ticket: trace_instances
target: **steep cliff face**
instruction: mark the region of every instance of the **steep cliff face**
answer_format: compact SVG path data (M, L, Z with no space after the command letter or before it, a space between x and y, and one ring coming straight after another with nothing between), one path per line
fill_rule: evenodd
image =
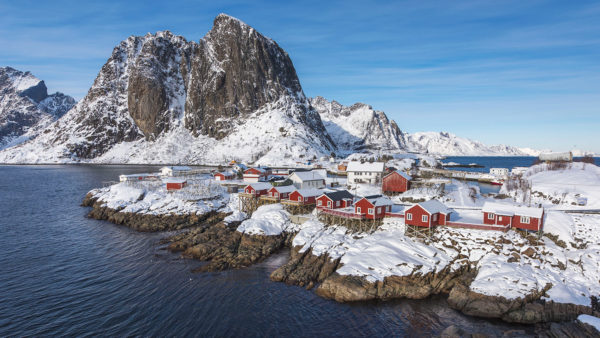
M311 99L311 104L319 113L325 127L340 151L349 153L368 150L401 151L406 149L405 136L394 121L389 119L384 112L374 110L371 106L361 103L356 103L351 106L344 106L335 101L329 101L319 96Z
M237 19L221 14L215 20L212 30L198 42L190 42L167 31L140 37L130 37L118 45L107 62L102 68L87 95L72 111L46 130L42 136L22 146L0 154L0 162L58 162L73 161L162 163L167 162L214 162L226 159L255 160L265 157L291 160L301 154L313 156L336 150L320 119L305 97L290 58L276 43Z
M39 131L58 118L66 113L75 103L74 99L61 93L55 93L48 96L46 84L28 72L24 72L8 67L0 67L0 149L22 142L36 135Z

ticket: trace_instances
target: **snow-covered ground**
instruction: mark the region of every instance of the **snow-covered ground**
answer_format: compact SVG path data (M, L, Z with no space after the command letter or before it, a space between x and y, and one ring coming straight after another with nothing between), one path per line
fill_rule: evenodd
M209 180L190 181L188 186L181 190L169 192L166 189L165 184L160 181L146 181L131 183L122 182L108 187L93 190L89 193L94 195L103 206L123 212L157 215L173 214L184 215L196 214L200 215L215 210L223 208L225 212L231 211L229 203L230 196L218 185L213 183Z
M284 210L283 206L280 204L272 204L259 207L252 215L251 218L242 222L236 230L240 232L253 235L265 235L267 236L278 235L285 231L289 231L290 229L295 229L295 227L290 221L288 212Z
M558 170L549 170L548 164L541 164L530 167L523 175L523 179L527 181L531 184L531 204L542 204L545 208L556 209L600 209L600 168L592 164L576 162L566 164L566 168ZM528 194L519 189L515 189L511 190L509 184L505 184L502 188L500 192L510 195L518 201L528 200ZM585 201L585 206L578 206L579 201Z
M427 243L405 236L403 219L385 219L383 226L373 233L352 234L341 226L325 226L315 219L304 223L293 241L294 246L302 246L301 252L311 249L314 255L328 254L333 260L341 257L342 267L336 271L340 274L361 276L371 282L383 280L387 276L406 276L415 273L437 272L447 267L457 269L464 264L470 264L478 269L478 274L471 285L472 290L489 296L500 296L510 299L521 298L549 287L544 298L557 302L590 305L590 296L600 294L600 216L573 216L565 215L561 228L551 227L547 231L566 241L570 239L569 234L573 234L574 245L562 248L546 237L537 243L523 237L515 231L504 232L485 230L457 229L442 227L438 228L432 241ZM465 219L481 219L466 212Z

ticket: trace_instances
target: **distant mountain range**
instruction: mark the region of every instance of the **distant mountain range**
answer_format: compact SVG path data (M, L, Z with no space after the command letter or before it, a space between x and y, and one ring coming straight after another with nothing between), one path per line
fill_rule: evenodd
M77 162L110 163L221 163L232 159L268 164L292 164L301 159L331 154L346 155L356 152L398 153L413 152L442 155L536 155L536 151L500 145L489 146L450 134L433 132L406 134L382 112L360 102L348 107L321 97L310 99L305 96L289 55L274 42L239 20L221 13L215 19L212 29L199 42L189 41L168 31L142 36L131 36L117 45L97 76L86 96L76 105L74 99L59 93L48 95L45 84L31 75L6 67L0 69L0 145L7 149L0 151L0 163L64 163Z
M45 83L28 72L22 72L10 67L0 67L0 150L25 141L36 136L47 126L62 116L75 105L75 101L72 97L59 93L48 95Z

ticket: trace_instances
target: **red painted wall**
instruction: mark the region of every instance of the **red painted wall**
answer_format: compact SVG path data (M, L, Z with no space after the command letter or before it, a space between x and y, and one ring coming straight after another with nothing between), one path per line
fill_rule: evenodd
M304 201L304 196L300 195L301 194L297 191L293 191L293 192L289 194L289 200L291 201L295 201L299 202L299 197L300 199L301 197L300 201L304 203L305 204L311 204L315 203L316 199L316 197L314 196L307 197L306 201L305 199Z
M530 217L530 223L521 223L520 218L520 216L514 215L513 220L512 227L520 229L538 231L543 225L543 213L542 216L542 220L536 218Z
M411 183L395 171L383 178L383 182L382 191L385 192L404 192L408 190Z
M415 205L405 211L405 224L414 226L429 227L429 223L430 221L429 217L431 217L423 208L418 205ZM428 216L427 222L422 222L422 216L424 215ZM407 217L408 213L412 214L412 218L410 221Z
M355 213L359 213L358 210L359 206L361 209L360 214L364 214L366 219L379 219L384 217L386 212L385 207L376 207L370 202L365 198L362 198L354 204L355 209ZM369 215L368 211L370 207L374 209L374 213Z
M249 185L250 186L246 186L245 191L245 193L250 194L251 194L261 197L259 196L267 195L267 189L261 190L256 190Z
M186 186L186 183L167 183L166 185L167 191L174 190L178 190Z

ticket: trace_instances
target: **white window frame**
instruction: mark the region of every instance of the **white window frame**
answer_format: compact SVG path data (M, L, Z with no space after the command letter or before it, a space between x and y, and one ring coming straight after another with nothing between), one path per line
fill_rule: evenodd
M488 213L488 220L493 220L495 219L495 215L492 213Z
M438 220L438 214L434 214L432 220L433 222L434 220L434 222Z
M331 207L332 206L332 202L330 201L328 201L327 204L328 207Z
M531 220L529 216L520 216L520 223L525 224L530 224Z
M360 214L361 212L361 207L356 207L357 213Z
M428 215L422 215L422 222L428 222Z
M340 205L340 201L336 201L335 205L337 206L335 207L339 207Z
M373 208L369 208L368 210L368 214L371 215L375 214L374 213L374 209Z
M322 200L318 200L318 206L322 206Z
M302 196L298 196L298 201L303 201L303 197Z
M412 213L407 213L406 215L406 219L410 221L411 219L412 221Z
M498 221L502 222L500 221L502 221L502 216L498 216Z

